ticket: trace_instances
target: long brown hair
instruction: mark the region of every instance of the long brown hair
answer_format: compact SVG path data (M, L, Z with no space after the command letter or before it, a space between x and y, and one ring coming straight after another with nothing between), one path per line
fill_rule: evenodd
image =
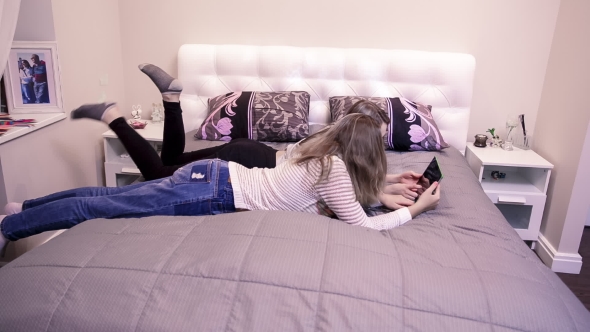
M345 164L353 185L357 199L361 205L368 206L378 201L378 195L384 184L387 169L387 165L380 128L382 124L369 116L362 114L349 114L344 117L328 128L311 136L302 143L298 149L300 155L295 158L295 163L308 165L309 161L316 160L320 163L321 171L318 183L327 180L328 176L332 169L332 156L336 156L342 159Z
M386 112L373 102L366 100L360 100L354 104L346 111L345 115L354 114L362 114L366 115L370 117L376 121L381 125L382 123L389 124L390 119ZM319 134L323 132L328 130L333 124L331 124L323 128L314 134ZM312 135L307 138L313 137L315 135Z
M376 104L370 101L366 100L360 100L353 105L345 114L356 114L356 113L368 115L375 120L380 123L384 123L388 124L390 121L390 119L386 112L382 109Z

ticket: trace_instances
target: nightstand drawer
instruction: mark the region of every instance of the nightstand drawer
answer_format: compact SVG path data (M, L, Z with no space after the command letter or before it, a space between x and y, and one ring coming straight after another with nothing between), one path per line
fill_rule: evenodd
M523 240L537 241L540 227L540 223L542 216L546 199L546 195L532 194L502 193L485 193L496 206Z

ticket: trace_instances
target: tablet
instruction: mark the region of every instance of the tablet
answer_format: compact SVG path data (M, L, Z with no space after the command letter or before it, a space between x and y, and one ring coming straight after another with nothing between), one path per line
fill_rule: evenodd
M422 186L422 191L430 187L433 182L439 182L443 179L443 175L440 166L436 157L434 157L418 181L418 184ZM434 190L433 193L434 195Z

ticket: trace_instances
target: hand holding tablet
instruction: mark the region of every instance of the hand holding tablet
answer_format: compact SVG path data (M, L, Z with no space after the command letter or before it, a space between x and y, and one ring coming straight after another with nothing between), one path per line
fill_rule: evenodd
M418 194L421 194L435 182L439 182L443 179L443 175L440 166L436 157L434 157L418 181L418 184L422 186L422 191ZM434 194L437 189L432 193Z
M439 184L443 177L443 175L436 157L435 156L423 174L418 181L418 184L422 186L422 191L416 200L416 203L408 208L413 218L421 213L422 213L436 208L439 202L440 196Z

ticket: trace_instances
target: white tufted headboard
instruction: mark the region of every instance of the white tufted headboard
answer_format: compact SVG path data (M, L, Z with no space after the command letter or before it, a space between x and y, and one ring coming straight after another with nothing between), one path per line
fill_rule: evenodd
M329 124L331 120L328 101L329 97L352 95L382 97L402 97L433 106L433 116L445 140L460 151L464 151L467 138L475 61L472 55L465 54L396 50L319 48L275 46L217 45L185 44L178 50L178 76L184 87L181 99L184 115L185 131L195 130L202 122L206 115L208 98L233 91L272 91L303 90L309 92L311 96L309 123Z

